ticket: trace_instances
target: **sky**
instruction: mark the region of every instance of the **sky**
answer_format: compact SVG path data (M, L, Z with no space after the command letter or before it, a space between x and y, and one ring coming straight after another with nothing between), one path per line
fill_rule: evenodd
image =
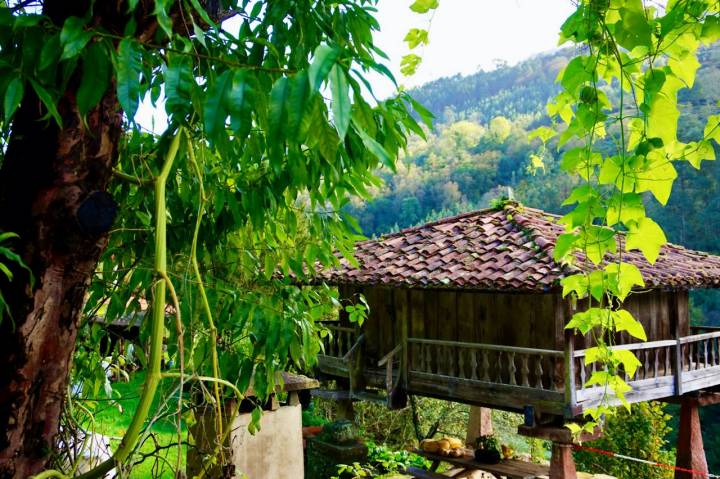
M561 25L574 9L571 0L440 0L440 7L432 14L419 15L408 9L414 0L379 0L377 17L382 29L375 35L376 43L390 58L389 67L401 85L408 87L416 86L438 78L459 74L470 74L480 69L491 70L495 68L496 60L503 60L511 65L542 52L548 52L557 47L558 33ZM411 28L427 28L430 33L430 45L418 47L414 52L422 57L422 63L414 76L407 78L400 75L399 66L402 56L409 52L403 38ZM160 133L165 129L167 122L163 107L153 108L147 101L142 103L136 118L142 127ZM377 98L387 97L393 93L395 87L388 81L384 81L377 77L370 77ZM230 31L236 30L231 23L225 27Z

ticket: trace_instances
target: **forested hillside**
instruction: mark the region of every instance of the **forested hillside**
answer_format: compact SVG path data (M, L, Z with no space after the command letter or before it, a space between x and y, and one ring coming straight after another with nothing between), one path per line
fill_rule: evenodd
M495 198L511 195L524 204L555 212L563 212L561 204L574 185L571 179L560 171L557 148L551 148L541 153L539 140L529 141L528 132L548 121L544 106L557 90L555 79L558 72L573 54L569 49L533 58L514 66L502 66L493 71L440 79L416 89L411 93L437 116L437 124L426 140L414 139L398 172L379 171L385 183L376 190L370 203L354 203L349 209L358 217L365 234L372 236L442 216L489 206ZM693 248L720 253L720 165L716 162L704 162L699 171L682 161L678 166L679 176L669 203L664 209L653 201L648 202L648 209L664 228L670 240ZM681 139L701 136L706 117L713 112L720 97L720 45L702 52L702 68L693 89L681 91L682 111L679 134ZM720 304L716 305L712 295L695 294L696 320L720 325ZM542 155L542 164L532 161L535 154Z

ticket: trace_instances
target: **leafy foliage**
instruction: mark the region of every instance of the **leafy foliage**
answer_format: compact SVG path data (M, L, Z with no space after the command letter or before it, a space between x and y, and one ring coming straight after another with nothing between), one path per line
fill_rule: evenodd
M670 431L670 415L666 413L667 406L660 403L651 402L634 405L632 413L622 410L607 420L603 437L592 442L591 446L600 449L619 452L623 454L665 464L674 464L674 454L668 450L667 436ZM579 470L599 474L605 474L616 477L629 477L649 479L673 478L673 471L644 464L637 463L580 450L575 452L574 456Z
M372 172L381 165L391 168L410 131L423 134L412 112L424 117L426 112L405 93L380 101L368 101L367 75L373 71L393 83L392 74L378 59L385 56L372 42L377 27L372 0L220 2L240 20L238 32L227 32L197 0L156 1L150 19L160 27L147 37L131 14L120 35L91 24L92 13L70 17L60 26L34 8L0 8L0 97L4 98L0 122L8 132L21 102L33 91L47 112L47 120L61 124L58 108L70 85L79 80L76 97L79 116L87 116L104 96L116 97L128 123L110 192L121 208L89 292L85 322L102 313L106 321L144 315L149 301L157 311L166 311L162 287L167 287L174 312L168 324L151 327L151 321L142 321L137 360L152 372L161 355L144 356L144 345L167 339L165 382L174 381L182 388L190 380L193 401L211 401L220 413L225 399L247 389L251 381L260 403L278 386L280 370L310 368L320 350L320 336L328 333L318 321L344 306L360 321L364 315L364 305L340 305L331 289L299 286L317 265L337 263L336 250L349 257L358 229L355 221L341 210L353 196L365 197L376 182ZM133 121L142 99L166 110L170 121L166 132L159 136L142 131ZM78 361L72 377L83 396L96 391L99 372ZM84 328L87 359L105 357L91 328ZM140 408L132 428L144 425L147 408ZM179 151L172 165L162 160L175 148ZM138 2L128 2L129 12L145 7ZM150 372L146 378L148 388L159 378ZM122 449L132 449L135 437L129 436ZM157 259L167 262L167 272L157 267ZM166 225L167 240L159 231Z

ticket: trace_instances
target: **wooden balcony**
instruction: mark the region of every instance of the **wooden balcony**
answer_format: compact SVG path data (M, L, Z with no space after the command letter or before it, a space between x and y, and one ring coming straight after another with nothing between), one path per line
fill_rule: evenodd
M585 365L586 350L567 348L563 351L409 337L378 361L362 357L363 334L357 328L328 325L331 334L326 338L324 354L320 355L318 368L321 373L337 378L349 378L351 374L361 374L361 379L349 382L388 390L402 380L410 394L522 412L527 405L539 412L574 418L586 409L608 399L608 392L601 388L586 385L597 365ZM635 353L641 363L633 378L621 373L633 389L625 396L630 403L679 396L686 393L720 385L720 327L674 340L666 340L615 346Z

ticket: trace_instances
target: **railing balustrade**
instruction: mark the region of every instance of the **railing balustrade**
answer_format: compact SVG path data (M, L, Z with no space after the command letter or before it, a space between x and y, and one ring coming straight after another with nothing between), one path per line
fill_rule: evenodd
M413 338L408 338L410 363L410 373L424 373L512 386L519 386L544 390L557 391L562 390L563 352L551 350L506 346L487 344Z
M415 387L428 389L432 395L455 394L456 387L463 387L463 393L469 398L474 397L472 391L486 384L488 391L499 391L507 397L513 397L515 390L525 392L519 396L529 401L536 399L581 409L601 400L608 393L603 388L587 383L601 366L597 363L585 364L587 350L567 351L570 362L566 364L565 351L408 337L406 343L400 343L390 355L390 362L396 356L403 358L396 373L393 366L388 367L386 382L402 377L411 390ZM619 374L634 389L626 395L630 403L674 396L720 384L720 331L712 327L708 332L675 339L612 346L612 348L633 351L640 363L632 378L620 368ZM363 339L359 329L331 322L323 325L331 332L323 339L324 353L328 366L337 371L350 367L348 360L361 346ZM381 366L372 361L361 366L367 370L375 369L379 378Z
M324 322L323 325L330 333L323 338L324 355L341 359L343 359L357 341L358 337L358 332L354 327L341 326L333 322Z

